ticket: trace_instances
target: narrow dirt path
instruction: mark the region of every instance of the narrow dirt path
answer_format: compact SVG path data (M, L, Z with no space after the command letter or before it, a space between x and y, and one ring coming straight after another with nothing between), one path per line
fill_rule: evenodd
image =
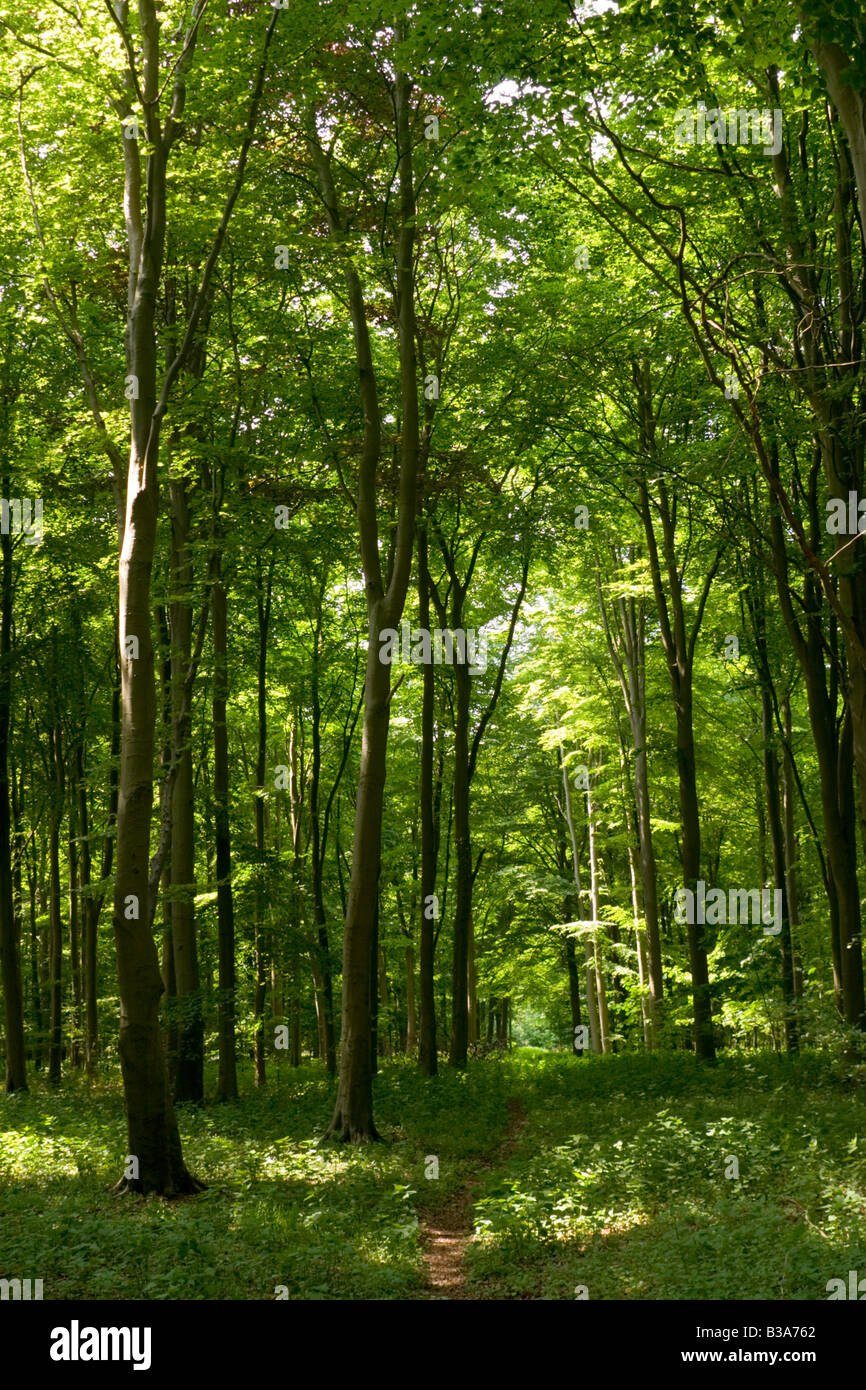
M420 1237L424 1248L425 1286L420 1298L438 1300L477 1300L480 1295L469 1290L464 1267L464 1256L472 1234L472 1213L474 1192L483 1173L505 1160L515 1147L516 1139L526 1122L521 1104L516 1098L508 1102L509 1117L505 1135L500 1145L493 1155L479 1164L476 1175L441 1204L422 1208L419 1212Z

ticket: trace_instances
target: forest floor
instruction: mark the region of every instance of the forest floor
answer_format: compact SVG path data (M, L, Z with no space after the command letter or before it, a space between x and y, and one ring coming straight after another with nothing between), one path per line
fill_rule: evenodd
M524 1049L425 1081L405 1058L386 1063L376 1082L376 1122L387 1143L352 1151L317 1147L333 1102L333 1086L317 1066L272 1068L267 1087L257 1091L245 1076L239 1104L178 1108L187 1164L209 1187L197 1198L174 1202L111 1195L124 1163L125 1126L119 1077L69 1079L55 1093L37 1079L30 1093L0 1098L0 1278L43 1279L45 1299L660 1299L827 1299L827 1280L866 1270L866 1103L863 1090L829 1053L809 1053L791 1061L765 1053L728 1054L709 1070L685 1053L578 1058Z

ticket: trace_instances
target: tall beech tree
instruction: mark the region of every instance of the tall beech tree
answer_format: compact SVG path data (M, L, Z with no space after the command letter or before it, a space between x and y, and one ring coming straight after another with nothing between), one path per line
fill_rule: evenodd
M129 1159L118 1187L170 1196L200 1189L184 1165L168 1084L158 1011L163 986L152 931L153 905L163 859L150 866L154 738L156 715L150 605L151 575L156 541L160 433L173 388L194 347L217 259L245 176L263 92L268 52L280 10L269 17L235 168L179 346L160 381L157 306L163 270L168 218L168 167L182 132L187 90L205 10L205 0L196 0L188 27L176 38L175 51L166 54L161 40L159 16L153 0L141 0L131 12L126 0L118 0L106 9L127 64L121 76L110 75L112 108L123 124L119 132L124 164L123 204L128 260L125 346L130 417L130 446L125 505L119 487L121 456L107 429L74 294L55 287L46 268L43 288L58 323L75 354L95 423L115 470L119 544L119 642L121 677L121 714L114 911L114 928L121 1007L119 1043L127 1110ZM44 241L22 130L22 165L38 236ZM168 795L178 768L175 762L166 778ZM171 91L167 111L162 115L165 89Z
M399 192L399 223L396 235L393 303L398 332L401 426L396 523L386 571L380 554L377 480L383 441L376 367L373 360L363 286L351 257L344 251L344 272L353 333L364 427L363 449L358 472L357 521L368 617L368 631L361 752L350 880L344 930L340 1074L335 1110L326 1136L359 1144L379 1138L373 1120L371 1037L371 980L376 964L376 921L380 864L379 851L386 767L391 683L390 667L381 660L380 633L400 623L410 579L415 529L416 486L420 437L415 333L414 266L416 219L413 143L417 139L418 111L412 108L412 82L398 67L388 87L394 110L393 140ZM336 192L333 171L334 150L325 151L312 122L308 137L332 239L337 246L345 246L349 221Z

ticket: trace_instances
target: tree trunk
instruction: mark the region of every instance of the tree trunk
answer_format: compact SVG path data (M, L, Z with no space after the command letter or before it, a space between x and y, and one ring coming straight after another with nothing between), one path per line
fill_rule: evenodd
M172 942L177 995L178 1049L175 1083L175 1101L201 1103L203 1099L204 1034L194 907L195 883L193 770L191 743L191 719L184 693L192 656L191 561L189 551L189 514L185 483L174 478L170 483L171 509L171 587L170 591L172 758L176 768L172 792L170 873Z
M792 722L790 701L787 697L782 704L782 719L785 742L785 752L782 764L782 780L784 815L785 876L790 927L792 938L793 975L794 999L799 1000L802 996L802 964L796 946L796 932L800 922L797 866L799 857L795 815L795 781L791 740L792 736Z
M841 1014L850 1027L860 1028L864 1006L860 900L857 878L856 819L854 810L851 723L846 714L837 732L837 701L835 685L828 691L825 658L825 635L822 630L820 593L816 579L808 570L804 578L803 628L795 613L789 581L785 536L777 513L771 515L771 530L777 587L783 617L804 676L811 729L818 766L829 878L828 889L834 981Z
M681 834L680 851L684 887L694 893L700 873L701 838L694 740L692 680L694 647L711 584L720 556L707 574L691 634L687 635L683 599L683 580L676 562L674 525L664 481L658 480L655 502L660 515L667 586L663 583L661 563L646 478L640 477L640 505L676 720L676 738ZM715 1052L706 943L703 925L687 922L686 930L692 988L694 1046L701 1060L715 1060ZM648 367L634 367L641 421L641 449L647 459L655 458L654 429Z
M598 571L596 577L597 597L608 649L617 673L630 725L634 763L634 792L643 912L646 929L646 971L649 989L648 1034L647 1046L651 1049L658 1044L663 1023L664 989L659 920L656 860L653 845L648 777L645 661L646 606L644 600L633 597L619 597L613 606L613 622L609 617ZM623 560L632 565L637 557L637 547L628 547ZM622 563L619 555L614 551L615 562Z
M601 1034L596 991L594 957L590 941L584 936L585 987L587 1004L587 1012L592 1052L598 1054L601 1050ZM572 805L571 792L565 759L564 751L560 745L559 752L563 783L563 810L570 837L572 854L572 868L578 906L578 920L582 920L581 915L581 894L579 860Z
M507 1045L509 1040L510 997L504 997L499 1000L499 1010L497 1022L497 1041L503 1045Z
M423 667L420 768L421 887L420 952L420 1021L419 1068L423 1077L437 1074L437 1055L434 964L436 939L435 894L438 842L434 802L434 710L435 690L433 665L427 662ZM426 529L418 528L418 582L419 619L422 630L430 630L430 604L427 569L428 546Z
M336 1055L333 996L330 949L324 900L324 847L320 824L319 803L321 776L321 705L319 680L324 592L324 581L318 596L311 674L312 726L313 755L310 782L310 826L313 887L313 901L316 929L317 974L320 982L317 986L317 1008L321 1008L322 1052L329 1075L336 1075Z
M30 969L30 983L33 1019L35 1024L35 1041L33 1051L34 1067L41 1071L44 1060L44 1017L40 963L40 942L37 924L37 876L34 845L32 864L28 864L29 917Z
M314 1001L317 1027L316 1034L316 1045L314 1056L324 1061L326 1057L327 1042L326 1037L323 981L317 952L313 951L310 955L310 962L314 985Z
M0 973L3 987L5 1034L5 1092L27 1090L21 962L12 891L9 757L12 693L12 619L13 605L12 540L8 532L0 535L0 555L2 559L2 586L0 590ZM9 476L3 475L4 497L10 493ZM35 922L32 918L31 950L34 951ZM41 1032L37 989L37 1031ZM31 891L31 918L34 904L35 882Z
M641 999L641 1015L645 1048L649 1051L654 1048L654 1036L652 1022L652 1004L648 1006L647 994L648 965L646 936L641 920L638 861L638 854L633 844L629 843L628 852L634 929Z
M415 983L415 954L413 946L410 942L405 948L406 1007L406 1015L407 1019L405 1049L408 1054L413 1054L417 1045L417 1029Z
M786 1049L789 1053L797 1053L799 1046L799 1035L794 984L793 952L788 900L783 828L781 811L778 760L775 744L772 702L770 692L764 684L761 691L762 705L763 760L768 813L768 822L772 851L774 884L781 892L782 913L780 940L782 984Z
M580 987L579 971L577 963L574 938L568 937L565 944L566 959L569 985L569 998L572 1027L572 1042L575 1029L581 1024Z
M384 949L379 945L378 950L379 974L379 1055L386 1058L390 1057L393 1052L392 1037L392 1013L387 971L387 964Z
M135 390L130 397L131 433L125 513L119 520L118 612L122 686L121 759L118 802L114 921L120 1003L119 1047L127 1110L130 1165L117 1187L171 1196L201 1190L184 1165L158 1021L162 983L152 927L152 900L158 885L161 865L149 863L153 794L153 762L156 716L150 601L158 506L157 469L162 421L173 386L193 347L215 267L243 180L263 89L268 51L279 11L271 16L232 186L207 259L182 344L157 394L156 305L161 283L166 234L167 160L182 127L188 69L193 59L201 8L197 2L174 73L171 108L162 124L158 105L162 80L158 15L153 0L139 0L140 73L127 73L128 90L140 92L146 128L146 201L143 197L139 142L123 138L125 169L124 208L128 245L127 369ZM126 28L125 6L118 17L132 55L134 41Z
M469 726L471 679L467 663L456 662L454 668L454 754L453 794L456 870L456 886L453 925L452 1002L452 1030L449 1063L456 1068L466 1068L469 1037L468 975L469 943L472 897L472 858L469 804ZM462 604L455 600L452 623L455 630L463 626Z
M859 80L851 80L856 71L852 60L839 43L825 35L821 38L811 37L810 44L815 58L824 75L830 95L837 110L844 129L856 182L859 206L860 227L864 244L866 244L866 100Z
M114 920L120 1002L119 1047L127 1109L129 1165L119 1188L168 1196L200 1190L184 1164L170 1092L158 1016L162 982L151 924L150 841L153 800L153 758L156 716L150 600L157 517L157 467L161 416L157 414L155 308L162 267L165 235L166 150L155 109L159 81L157 16L150 1L140 0L139 13L143 31L145 100L155 103L148 120L148 209L144 220L140 208L139 149L127 151L127 224L129 235L129 304L127 338L128 369L137 386L137 396L131 400L131 438L125 518L119 561L119 643L121 658L121 760L118 801Z
M227 721L228 673L227 664L227 594L221 571L221 555L217 550L212 563L213 583L211 599L211 610L214 662L212 705L214 773L214 826L217 886L219 985L218 1010L218 1064L217 1101L233 1101L238 1099L235 1031L236 995L235 941L229 801L229 755Z
M73 1067L80 1068L84 1057L82 1042L82 996L80 942L80 911L81 895L79 877L79 865L74 832L74 813L70 809L69 836L67 846L69 918L70 924L70 968L73 1002L70 1060Z
M400 365L402 422L398 514L390 577L386 591L379 554L376 487L381 441L378 395L361 282L351 260L347 258L345 273L354 335L365 430L358 486L358 523L367 599L368 636L362 740L351 871L344 931L340 1076L334 1115L325 1136L361 1144L379 1138L373 1121L371 1019L371 995L375 972L380 837L386 769L390 698L390 668L380 660L380 633L400 622L410 577L415 522L419 427L415 334L413 265L416 216L409 113L410 80L398 70L394 90L399 156L398 168L401 224L397 249L396 300ZM333 233L341 242L345 237L328 160L320 146L314 145L321 186Z
M84 903L83 987L85 1011L85 1047L86 1073L91 1076L96 1072L98 1053L98 925L105 899L107 881L111 872L114 853L114 828L116 821L118 801L118 762L120 747L120 668L115 659L111 711L110 765L108 799L100 872L100 886L97 894L86 893ZM76 770L79 802L79 822L82 828L82 867L84 888L90 889L92 868L89 841L89 810L83 760ZM117 649L117 631L115 626L115 657Z
M267 760L267 713L266 690L267 654L275 558L272 553L266 579L263 584L260 564L257 560L257 591L258 643L257 674L257 738L255 826L258 873L255 897L254 940L255 985L254 996L254 1041L255 1083L258 1088L266 1084L264 1020L269 955L268 938L264 925L265 903L263 876L265 872L266 806L264 794Z
M50 761L55 783L49 835L49 1024L49 1079L54 1085L60 1082L63 1046L62 1033L62 936L60 858L60 828L63 810L63 796L64 784L60 727L56 725L49 734L51 753Z
M595 995L597 1002L600 1050L604 1053L611 1052L610 1027L602 953L599 938L599 888L596 831L593 800L591 791L588 787L586 794L587 823L588 827L591 884L592 940L592 952L595 976Z
M379 920L380 898L377 878L373 931L370 956L370 989L371 993L370 1014L370 1059L371 1071L374 1076L378 1073L379 1040L379 1028L380 1024L379 1011L379 976L378 971L379 949Z

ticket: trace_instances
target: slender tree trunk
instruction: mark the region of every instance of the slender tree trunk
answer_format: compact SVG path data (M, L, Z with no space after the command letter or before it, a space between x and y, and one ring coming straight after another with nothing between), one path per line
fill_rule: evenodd
M798 1052L799 1035L794 984L793 951L789 912L782 817L780 803L779 769L774 734L773 710L771 696L766 686L762 686L763 761L775 886L781 890L782 914L780 939L786 1050L790 1053Z
M238 1098L235 1033L236 995L235 940L229 800L229 758L227 716L228 679L227 658L227 593L222 578L220 553L217 549L212 563L213 583L211 599L211 612L214 660L212 704L214 775L214 825L217 887L219 986L218 1009L218 1066L217 1101L234 1101Z
M392 1008L388 981L386 956L381 944L378 949L379 989L379 1055L386 1058L392 1056Z
M408 1054L413 1054L417 1045L417 1027L415 981L415 955L414 948L410 942L405 948L406 1007L406 1015L407 1019L405 1049Z
M24 996L24 971L21 949L23 941L24 909L23 878L23 867L26 855L26 835L23 822L22 801L24 775L16 776L16 768L12 762L9 780L11 796L11 838L12 852L11 859L14 934L19 948L19 960L21 964L21 977L22 999ZM2 986L2 971L0 971L0 986Z
M420 953L420 1022L419 1066L422 1076L436 1075L438 1065L436 1031L434 963L436 937L435 894L438 840L434 806L434 711L435 689L432 662L423 666L420 768L421 882ZM422 630L430 631L430 604L427 569L428 547L426 530L420 528L418 532L418 582L419 619Z
M186 711L185 687L192 657L192 615L191 600L192 568L189 551L189 514L185 483L174 479L170 482L171 506L171 553L172 599L170 609L172 758L176 767L172 792L170 869L172 942L177 995L178 1037L175 1101L201 1103L203 1099L204 1034L194 907L195 883L193 771L191 743L191 718Z
M35 1026L35 1039L33 1051L34 1066L38 1070L42 1070L44 1059L44 1017L40 971L40 943L37 922L37 896L35 854L34 849L33 866L28 865L30 972L30 983L33 1019Z
M290 1002L291 1019L290 1034L290 1065L294 1068L301 1066L301 1003L299 974L295 974L293 981Z
M710 589L721 559L720 551L706 574L690 634L687 630L683 594L683 576L677 564L675 523L664 479L660 478L654 488L653 502L661 524L662 552L660 556L646 473L639 478L640 508L676 720L676 744L681 830L680 851L684 886L694 893L700 873L701 838L693 723L693 672L694 650ZM709 1061L716 1059L705 932L701 924L687 923L687 937L692 988L694 1046L699 1058ZM658 463L650 370L648 364L632 364L639 416L639 445L642 456L652 467ZM662 559L667 583L663 581Z
M310 962L314 985L314 1001L317 1027L315 1056L325 1061L327 1044L326 1037L323 981L317 953L313 951L310 956Z
M51 753L51 765L55 782L49 838L49 876L50 888L49 917L49 1031L49 1080L55 1085L61 1080L61 1062L63 1050L62 1025L62 930L60 862L60 829L63 811L63 796L64 788L61 734L60 727L56 724L50 733Z
M592 1052L598 1054L601 1050L601 1030L596 993L595 964L593 950L589 939L584 937L585 988L587 1004L587 1012ZM563 783L563 810L570 837L572 854L572 867L578 906L578 920L582 920L581 915L581 894L579 860L572 805L571 790L566 767L564 751L560 745L559 752Z
M509 1041L510 1021L510 997L503 997L499 1002L500 1005L497 1023L497 1041L503 1045L508 1045Z
M649 989L648 1030L648 1048L656 1047L663 1024L664 988L659 919L656 859L653 845L648 774L645 661L646 606L643 599L619 597L613 607L613 621L608 617L608 606L603 594L600 574L596 574L597 597L608 649L617 673L630 725L634 763L634 798L644 921L646 925L646 971ZM628 547L624 560L631 565L636 557L636 547ZM618 554L614 552L615 561L622 563Z
M452 1001L452 1030L449 1062L454 1068L466 1067L469 1038L469 940L472 894L472 857L469 800L470 785L469 770L469 727L471 679L467 663L456 662L454 669L454 770L453 791L456 886L453 926ZM455 630L462 627L462 605L455 601L452 622Z
M700 829L693 728L691 677L690 670L688 676L681 684L677 710L677 753L680 784L681 826L681 852L684 882L695 893L700 871ZM700 925L690 923L686 926L693 991L694 1040L697 1055L706 1061L715 1059L707 956L704 933Z
M564 956L568 979L572 1034L568 1045L573 1045L576 1028L581 1025L580 981L576 955L574 937L568 935L564 941ZM558 825L557 844L557 866L562 877L568 876L568 850L564 832L564 823L561 819ZM570 892L563 901L564 920L570 922L579 917L580 910L579 903Z
M106 886L112 867L114 852L114 829L116 822L118 802L118 763L120 748L120 664L115 660L115 679L112 692L109 788L100 872L100 889L93 897L89 892L85 895L84 956L83 982L85 1009L85 1041L86 1073L92 1076L96 1071L98 1052L98 926L106 894ZM83 828L82 853L83 882L86 888L90 889L92 869L89 842L89 813L84 765L83 761L77 770L80 824ZM115 656L117 645L117 634L115 629Z
M588 787L586 794L586 802L589 843L591 893L591 906L593 930L592 935L592 949L595 977L595 993L598 1011L600 1048L603 1053L611 1052L610 1027L602 953L599 938L599 887L596 830L593 800L591 791Z
M70 967L73 1001L70 1059L73 1067L80 1068L84 1058L82 1042L82 994L80 940L80 919L81 887L79 879L79 857L77 852L74 831L74 812L70 809L69 835L67 849L68 876L69 890L68 894L70 930Z
M12 623L13 601L12 552L11 535L0 534L0 555L2 559L2 576L0 580L0 973L3 989L5 1033L5 1092L10 1093L27 1088L22 979L19 938L17 932L12 888L10 790L9 779L9 750L12 696ZM35 882L31 887L31 963L35 963L35 921L33 917ZM9 475L3 474L3 495L8 497L10 490ZM37 987L36 994L37 1032L41 1034Z
M85 1072L91 1077L95 1072L98 1043L96 966L97 962L95 912L96 903L91 894L91 866L89 810L85 774L83 742L79 741L76 746L75 766L74 770L80 835L79 876L81 892L82 944L81 984L84 1014L83 1028Z
M379 916L380 902L377 877L377 882L370 964L371 1017L370 1036L370 1058L371 1072L375 1076L378 1070L380 1017L379 1012L380 1001L378 964L379 954Z
M784 815L785 876L790 927L792 939L793 975L794 999L799 1000L802 996L802 964L796 946L796 933L800 923L797 866L799 858L795 811L796 793L792 749L792 721L790 700L786 698L782 705L782 721L785 740L785 752L782 764L782 780Z
M265 872L265 818L266 808L264 794L267 759L267 711L266 694L267 648L270 622L274 560L272 554L266 579L263 586L260 567L257 571L258 652L257 669L257 706L258 710L255 815L256 843L259 876L255 897L254 940L255 981L254 1000L254 1038L255 1084L260 1087L266 1084L264 1020L269 952L264 924L265 898L262 876Z
M312 661L311 683L313 755L310 782L310 823L313 888L313 901L316 929L317 972L320 983L317 987L317 997L322 1013L322 1052L329 1075L336 1075L336 1055L333 996L330 950L324 899L324 849L320 825L319 802L321 779L321 706L319 678L324 592L324 582L319 595Z
M650 996L649 1021L649 1047L658 1045L663 1024L664 988L658 906L656 861L652 836L650 802L647 768L646 729L645 707L633 733L640 745L635 741L635 766L634 777L643 913L646 926L648 981Z
M580 988L580 981L576 955L574 938L568 937L565 944L565 948L569 987L569 998L572 1027L572 1033L581 1023Z
M845 720L841 730L837 730L837 697L835 683L828 691L825 658L826 634L822 631L820 590L816 578L807 570L802 598L803 626L794 608L784 531L778 515L771 513L771 531L777 592L786 627L804 676L811 729L818 766L827 864L831 954L836 1002L841 1016L852 1024L862 1011L862 958L860 942L860 905L857 881L855 833L845 809L853 806L851 758L846 761L844 743ZM817 503L813 488L809 498L814 529L817 523ZM778 473L775 449L771 451L771 471Z
M474 1045L479 1041L476 954L476 946L474 930L474 916L470 909L468 949L468 1018L470 1042Z
M665 487L660 482L658 504L661 515L665 563L669 595L665 590L646 481L642 479L640 485L642 515L676 718L676 746L681 830L680 851L684 886L694 894L700 873L701 837L694 740L692 683L694 645L714 570L708 574L691 638L687 637L682 594L682 578L676 564L674 527ZM715 1052L706 942L702 924L687 923L686 930L692 988L694 1046L699 1058L714 1061ZM653 431L647 381L645 377L641 405L643 424L643 444L648 457L653 457Z
M345 271L354 335L365 430L358 488L359 533L367 596L368 638L362 741L351 872L344 935L340 1078L334 1114L326 1135L359 1144L379 1138L373 1122L371 997L375 978L380 838L386 770L390 698L390 667L380 660L380 633L400 622L410 577L415 523L419 428L415 332L413 264L416 215L409 110L410 80L398 70L394 90L399 155L398 168L401 225L397 251L396 303L400 360L402 425L398 515L390 577L386 590L379 553L376 486L381 440L378 395L363 294L358 274L348 259ZM328 161L319 145L315 150L322 191L334 234L342 241L345 237Z
M654 1044L652 1021L652 1005L648 1005L647 994L648 965L646 936L641 919L638 860L638 854L633 844L629 842L628 851L633 917L641 999L641 1015L645 1048L649 1051L653 1050Z

